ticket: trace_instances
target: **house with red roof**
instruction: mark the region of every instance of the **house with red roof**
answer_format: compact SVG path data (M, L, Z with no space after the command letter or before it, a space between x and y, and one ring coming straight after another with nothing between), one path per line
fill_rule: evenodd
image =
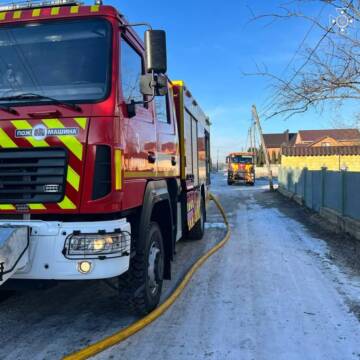
M297 147L310 147L333 146L351 146L360 145L360 131L357 129L328 129L326 130L301 130L297 133L294 145Z

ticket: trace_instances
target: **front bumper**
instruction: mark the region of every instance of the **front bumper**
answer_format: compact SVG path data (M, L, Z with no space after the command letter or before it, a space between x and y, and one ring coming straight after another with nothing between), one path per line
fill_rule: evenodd
M234 181L241 181L239 180L250 182L254 181L255 177L255 174L244 171L239 171L235 172L229 172L228 176L230 177L228 178Z
M130 243L126 255L110 258L94 258L94 256L88 257L88 260L91 264L91 271L85 274L79 272L79 261L87 259L86 255L83 259L72 259L64 257L64 245L67 237L74 232L87 233L97 233L100 231L108 233L112 233L118 229L130 233L130 224L124 219L119 220L92 222L51 222L34 220L26 221L8 221L4 220L0 221L0 226L10 225L15 226L28 226L30 229L30 238L27 263L14 274L12 275L12 279L64 280L84 280L109 278L117 276L127 271L129 267L130 251Z

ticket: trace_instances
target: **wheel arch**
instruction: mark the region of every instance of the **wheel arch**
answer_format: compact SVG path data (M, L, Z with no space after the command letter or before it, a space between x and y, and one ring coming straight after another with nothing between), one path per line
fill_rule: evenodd
M166 180L160 180L156 181L149 181L146 188L144 198L143 205L141 211L140 220L138 224L138 235L136 238L135 250L140 252L144 245L142 239L145 239L144 232L151 221L157 222L160 228L162 233L165 256L164 271L164 279L171 279L171 263L175 250L175 240L174 223L176 223L176 204L174 204L174 197L176 192L174 183L170 185ZM170 216L164 216L164 214L168 214Z

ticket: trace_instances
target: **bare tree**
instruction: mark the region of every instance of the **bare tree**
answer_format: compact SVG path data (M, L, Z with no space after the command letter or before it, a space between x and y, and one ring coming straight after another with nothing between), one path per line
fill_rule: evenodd
M266 69L259 69L255 74L271 78L273 89L273 94L269 106L265 109L268 119L281 114L287 118L299 113L305 112L312 107L321 111L326 104L340 108L345 101L360 100L360 1L342 0L291 0L281 5L277 13L254 16L255 20L268 19L272 21L281 20L301 19L311 25L310 29L316 29L319 36L318 43L300 53L301 64L293 69L287 78L272 74ZM318 4L320 11L318 15L310 15L303 7L310 4ZM354 125L359 124L360 115L354 122Z

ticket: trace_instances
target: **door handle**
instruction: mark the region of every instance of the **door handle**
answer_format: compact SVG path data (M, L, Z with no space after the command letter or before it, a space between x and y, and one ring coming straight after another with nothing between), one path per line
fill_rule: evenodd
M173 156L171 158L171 162L172 166L176 166L177 163L176 158L177 157Z
M154 152L148 152L148 162L153 164L154 163L156 162L156 156Z

